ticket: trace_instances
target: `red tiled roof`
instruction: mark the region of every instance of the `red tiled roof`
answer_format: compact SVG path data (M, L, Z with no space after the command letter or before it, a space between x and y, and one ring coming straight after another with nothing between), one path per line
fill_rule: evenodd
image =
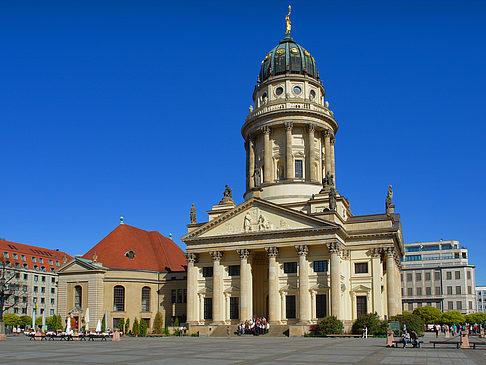
M170 239L163 236L157 231L147 231L125 224L121 224L82 257L92 261L95 251L97 255L97 261L101 263L104 267L124 269L134 269L156 271L160 272L177 271L185 271L186 261L183 251ZM130 251L134 251L134 256L131 260L126 254Z
M17 261L22 268L23 264L27 264L29 269L33 269L36 264L40 269L43 265L46 269L46 271L51 271L51 268L56 269L60 266L55 266L55 261L59 261L59 265L63 265L62 259L65 254L68 261L73 258L64 252L20 243L3 240L0 240L0 254L3 259L10 262L13 267ZM8 252L9 256L8 258L4 258L4 252ZM17 254L17 259L14 258L14 253ZM22 255L25 256L25 260L22 260ZM49 260L52 260L52 265L49 264ZM34 257L36 261L32 261ZM42 259L42 263L39 259Z

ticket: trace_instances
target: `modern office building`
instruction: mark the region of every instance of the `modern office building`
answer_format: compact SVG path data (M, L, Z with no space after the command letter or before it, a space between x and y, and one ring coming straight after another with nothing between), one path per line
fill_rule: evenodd
M403 310L410 311L420 306L431 305L443 311L456 310L464 314L476 312L475 273L475 266L468 263L468 252L466 248L460 245L458 241L445 241L441 240L434 242L418 242L405 244L405 253L402 264L402 298Z
M476 286L476 312L479 313L486 313L486 286Z
M7 313L13 313L20 316L27 315L32 317L35 311L37 317L44 315L49 316L57 313L57 281L58 277L56 271L62 264L72 257L63 252L4 240L0 240L0 248L2 261L0 265L5 268L7 278L13 277L9 280L9 284L13 284L19 288L14 291L7 304Z

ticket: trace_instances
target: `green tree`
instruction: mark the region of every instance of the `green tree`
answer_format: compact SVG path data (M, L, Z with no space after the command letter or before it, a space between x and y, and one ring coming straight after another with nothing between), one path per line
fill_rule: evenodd
M134 335L138 335L140 332L139 323L137 318L135 316L134 322L132 328L132 334Z
M431 306L424 306L416 308L413 312L413 314L417 315L422 318L425 324L436 324L440 322L441 321L442 313L440 310Z
M466 322L471 324L480 323L486 323L486 313L473 313L465 316L465 320Z
M130 320L128 317L125 323L125 326L124 333L128 333L130 328Z
M163 332L162 321L162 317L160 312L157 312L157 313L154 320L153 329L153 333L158 334L162 334Z
M56 327L56 331L62 331L64 328L63 319L62 321L62 317L59 313L59 315L57 315Z
M323 318L318 325L317 330L317 334L321 335L338 334L342 334L343 332L343 323L334 316L328 316L324 318Z
M410 314L410 312L407 313L409 314L403 314L391 317L389 321L399 321L400 325L400 329L402 329L404 324L405 324L408 330L413 330L419 334L419 335L424 333L425 328L425 324L421 317L418 316L414 314Z
M449 311L444 313L443 313L441 318L441 322L450 325L456 323L463 323L465 322L465 318L460 312L456 311Z
M386 334L387 330L387 322L380 319L377 313L370 313L366 314L360 315L357 319L353 324L351 332L354 334L362 334L364 326L366 326L368 330L368 334L373 335L381 335Z
M173 327L178 327L180 326L179 322L179 318L177 317L176 317L174 322Z
M146 321L142 318L140 318L140 322L138 323L140 323L139 328L140 326L140 334L142 335L146 335L147 333L147 325Z
M32 318L30 316L24 315L25 316L21 316L19 321L19 325L24 326L26 326L32 324Z
M106 328L105 327L105 315L104 313L101 323L101 331L104 332L105 332Z
M5 313L3 316L3 320L5 324L5 325L12 326L16 326L20 324L20 317L15 314L9 313Z
M119 330L124 331L124 329L125 323L124 318L121 318L118 323L118 328Z
M36 326L41 326L42 324L42 317L37 317L35 322Z

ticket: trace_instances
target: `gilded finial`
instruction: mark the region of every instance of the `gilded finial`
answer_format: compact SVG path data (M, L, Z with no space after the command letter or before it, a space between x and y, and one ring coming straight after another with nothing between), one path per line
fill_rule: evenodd
M289 5L289 13L287 15L285 19L286 21L286 34L287 36L290 35L291 27L290 15L291 13L291 5Z

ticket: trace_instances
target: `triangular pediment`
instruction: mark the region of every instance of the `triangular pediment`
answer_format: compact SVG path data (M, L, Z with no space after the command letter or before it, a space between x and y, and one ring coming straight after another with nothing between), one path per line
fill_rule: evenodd
M239 205L227 212L200 227L181 238L183 241L193 239L219 236L256 234L260 233L319 228L333 228L337 227L335 224L316 217L310 216L304 213L287 208L259 199L253 198Z
M364 292L371 291L371 288L372 287L361 284L357 284L359 285L354 285L352 288L352 292Z
M82 273L96 271L105 271L108 269L101 266L98 266L94 263L84 259L79 258L75 258L61 266L57 271L58 274L78 273Z

